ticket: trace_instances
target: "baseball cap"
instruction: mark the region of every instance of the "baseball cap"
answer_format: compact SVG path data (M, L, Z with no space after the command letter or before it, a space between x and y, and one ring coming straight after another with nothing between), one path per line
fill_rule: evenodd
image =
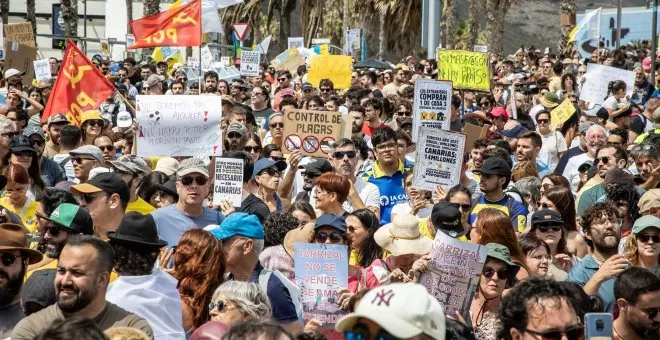
M56 269L42 269L38 270L35 270L23 284L21 291L21 299L22 305L29 309L34 307L29 304L35 304L44 308L56 303L57 299L54 282L56 274Z
M342 216L339 216L331 214L322 214L316 221L314 226L314 230L318 229L325 226L331 227L343 233L346 233L347 227L345 220Z
M96 146L90 145L83 145L69 152L70 156L83 155L87 155L98 161L102 161L103 155L101 149Z
M30 139L24 135L17 135L19 136L14 136L11 140L9 144L9 148L12 153L18 152L29 151L34 153L36 152L32 145L32 143Z
M238 133L242 136L244 136L247 134L247 130L243 124L237 123L232 123L228 126L227 130L227 134L234 132Z
M258 174L265 169L269 168L273 166L276 166L279 171L284 171L287 167L287 166L286 162L282 160L276 161L273 160L269 158L262 158L255 163L253 172L252 177L252 179L255 179Z
M501 135L511 138L517 138L524 133L528 131L524 126L520 125L516 125L510 129L506 130L499 131Z
M309 91L313 90L313 86L309 83L307 82L303 84L301 88L302 91L305 91L309 90Z
M580 134L584 134L589 128L595 124L596 123L594 123L590 121L586 121L581 123L580 122L578 130Z
M52 212L48 220L56 224L59 228L64 229L72 233L76 234L93 235L94 231L93 226L93 221L91 216L87 210L77 205L69 203L62 203Z
M6 71L5 70L4 77L6 79L15 76L20 76L24 75L24 72L22 72L14 68L11 68Z
M648 211L652 208L660 209L660 189L650 189L644 193L641 197L638 202L639 212L644 213Z
M45 139L45 135L42 128L34 126L27 126L23 131L23 135L29 138L30 137L34 135L38 135L39 136L43 139Z
M303 169L307 172L317 175L320 175L324 173L333 171L332 166L327 159L319 158L312 158L307 164L299 166L299 169Z
M197 158L189 158L180 162L176 174L179 177L192 173L200 173L208 178L209 175L208 168L202 160Z
M65 115L61 113L59 113L49 117L48 122L48 126L52 125L50 124L66 123L68 124L69 122Z
M431 214L431 221L434 227L452 237L459 237L464 235L466 231L464 229L461 223L461 213L456 204L444 201L441 201L434 205L433 206Z
M473 170L473 172L478 174L493 175L498 175L507 177L511 177L511 169L506 161L498 157L490 157L484 161L484 163L482 167L478 169Z
M163 173L168 176L171 176L175 174L179 166L179 162L174 158L170 157L164 157L157 161L154 171L157 171Z
M502 116L507 122L509 119L509 115L505 108L503 107L494 107L489 114L490 116L497 117Z
M122 111L117 114L117 126L121 128L126 128L131 126L133 122L132 117L130 113L126 111Z
M160 82L164 81L164 77L160 76L156 74L151 74L144 83L143 88L147 89L158 85Z
M541 209L533 214L531 220L531 226L535 226L539 224L554 224L552 225L558 224L562 225L563 221L561 215L557 212L553 210L547 209Z
M334 328L340 332L348 331L357 323L359 318L365 318L377 324L396 338L406 339L425 334L436 340L444 340L446 331L445 320L445 312L441 303L429 293L423 285L415 283L393 283L369 290L364 296L354 312L350 313L338 320Z
M214 236L220 240L228 239L234 236L238 235L253 239L264 239L264 230L258 218L254 215L241 212L236 212L229 215L224 219L219 228L216 228L210 231Z
M117 160L108 162L113 168L120 172L127 172L135 175L144 176L148 175L151 171L151 170L145 161L140 157L133 155L123 155Z
M71 192L75 194L86 194L104 192L107 194L118 194L121 200L127 203L130 199L130 194L128 186L122 179L120 175L116 173L109 172L99 174L85 183L78 184L71 186Z
M646 215L637 219L633 224L632 233L636 235L640 233L644 230L652 227L660 230L660 218L653 215Z

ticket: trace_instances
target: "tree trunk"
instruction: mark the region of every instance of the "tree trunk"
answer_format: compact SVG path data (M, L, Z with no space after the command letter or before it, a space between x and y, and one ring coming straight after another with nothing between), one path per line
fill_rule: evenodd
M71 14L70 12L71 18L71 30L73 34L73 36L77 37L79 36L78 31L79 17L78 12L79 14L78 7L78 0L69 0L71 7Z
M488 43L488 52L497 55L502 55L503 50L504 21L507 10L505 7L507 1L495 0L486 0L486 31Z
M33 32L33 36L36 37L36 21L35 0L27 0L26 5L27 16L27 20L31 23Z
M130 24L130 22L133 21L133 1L131 0L126 0L127 24L128 22L127 33L131 34L132 32L133 34Z
M561 37L558 43L558 53L564 53L567 49L567 45L568 37L570 33L575 26L574 22L567 22L565 23L561 23ZM561 16L572 17L574 18L576 13L576 0L562 0L560 7L560 12Z
M0 10L3 24L8 24L8 16L10 4L10 0L0 0ZM4 50L4 47L0 47L3 48Z
M468 10L468 26L469 32L467 44L467 47L470 51L477 42L479 31L479 10L480 0L470 0L470 4Z
M456 26L457 8L455 5L455 0L445 0L445 4L447 8L446 27L446 39L444 43L445 48L455 48L456 32Z
M73 30L73 26L72 21L74 17L72 11L72 0L61 0L61 14L64 24L64 35L66 38L70 38L74 37Z
M148 16L156 14L160 12L160 0L144 0L144 16Z
M385 55L387 40L385 29L386 13L385 11L381 11L379 14L379 38L378 59L382 60L385 56Z

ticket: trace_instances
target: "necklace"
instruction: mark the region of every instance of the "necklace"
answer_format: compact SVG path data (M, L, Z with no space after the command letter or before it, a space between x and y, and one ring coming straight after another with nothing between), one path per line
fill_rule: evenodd
M618 338L619 337L621 340L625 340L626 339L622 337L613 325L613 328L614 332Z

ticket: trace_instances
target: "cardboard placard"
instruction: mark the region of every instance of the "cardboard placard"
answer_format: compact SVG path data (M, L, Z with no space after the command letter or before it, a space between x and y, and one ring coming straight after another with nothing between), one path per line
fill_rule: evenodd
M13 68L26 73L21 77L23 84L31 84L34 77L34 66L33 61L36 60L37 50L33 47L31 47L14 42L13 44L8 44L10 48L6 49L6 56L4 66L5 71L11 68Z
M587 71L585 74L585 81L580 91L580 95L579 99L592 104L602 104L608 96L608 84L613 81L618 80L623 80L626 84L626 96L631 97L635 79L635 72L598 64L589 63L587 66Z
M488 135L489 129L491 125L487 124L483 126L479 126L469 123L463 124L462 133L466 136L465 145L465 150L471 150L474 142L475 141L480 138L484 138Z
M321 80L324 79L330 79L333 83L335 89L341 89L350 88L351 84L352 68L352 57L348 56L332 55L319 55L311 57L311 58L308 70L308 82L312 84L312 86L318 88Z
M242 202L243 186L243 171L244 163L242 159L216 157L214 177L213 205L218 205L225 200L231 201L234 207L240 207Z
M425 190L434 191L438 185L446 188L450 188L460 183L461 172L466 136L460 133L439 130L433 127L420 127L418 132L419 136L416 147L417 148L413 179L413 187Z
M338 112L318 111L295 109L297 110L287 110L284 114L284 126L283 130L284 146L283 150L286 155L296 150L301 150L303 155L322 157L326 157L330 152L330 146L341 136L342 118L342 114Z
M296 49L292 49L285 51L276 57L270 62L277 71L283 70L287 70L294 74L296 73L298 66L305 64L306 60L304 56Z
M22 22L24 23L4 24L4 32L5 44L9 44L11 42L17 42L20 44L25 45L29 47L36 48L34 35L31 22Z
M431 127L443 130L450 130L451 107L452 87L451 81L439 81L424 79L420 79L415 82L414 90L413 109L413 135L412 137L413 141L417 141L418 135L418 129L420 126Z
M241 52L241 56L240 71L242 76L259 76L259 67L261 55L260 51L245 51L245 50Z
M454 89L467 89L490 92L490 83L491 79L488 61L488 55L484 53L456 50L438 50L438 79L448 80L452 81Z

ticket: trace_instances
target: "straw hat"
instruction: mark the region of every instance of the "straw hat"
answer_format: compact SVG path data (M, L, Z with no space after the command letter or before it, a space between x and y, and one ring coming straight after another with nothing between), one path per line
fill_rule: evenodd
M422 255L430 253L433 241L420 233L418 222L418 218L410 214L397 214L391 223L380 228L375 232L374 237L377 244L395 256L407 254L420 254Z

